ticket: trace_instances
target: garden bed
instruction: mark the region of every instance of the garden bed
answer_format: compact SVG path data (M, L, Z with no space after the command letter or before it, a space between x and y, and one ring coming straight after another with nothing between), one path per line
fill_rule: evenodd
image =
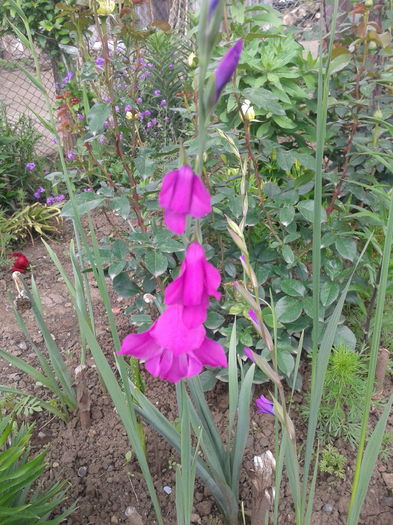
M41 482L66 479L71 483L67 504L77 500L78 507L65 523L72 525L107 525L113 523L125 523L153 525L156 521L144 480L133 454L129 455L130 448L125 431L115 412L110 398L105 392L94 367L89 367L88 384L91 401L91 427L83 430L76 413L66 424L44 411L35 416L34 450L38 452L45 445L49 446L47 471ZM45 247L38 241L33 245L26 246L24 252L31 262L49 328L67 359L70 370L79 364L74 360L79 353L79 330L64 283L48 257ZM325 474L318 483L314 503L313 525L344 525L353 474L355 451L340 439L335 445L346 458L345 481ZM175 498L175 467L178 457L163 440L145 424L145 432L149 461L163 513L165 525L176 525ZM391 458L378 461L359 523L365 525L389 525L392 521L393 506L392 489L393 463ZM241 477L241 497L245 502L245 508L250 510L252 501L250 477L253 456L274 448L274 419L268 415L258 415L252 410L251 430ZM35 364L35 356L18 328L9 305L4 302L0 307L3 328L0 338L0 347ZM174 386L144 373L147 397L173 421L177 418ZM219 513L207 491L197 481L194 504L194 522L208 525L221 524ZM100 343L114 371L113 348L104 309L96 287L92 286L96 323ZM227 422L227 386L219 382L208 395L218 425L225 436ZM0 360L0 382L31 393L38 393L31 379L19 371ZM67 270L71 272L67 251L71 233L65 223L61 238L50 243ZM301 447L306 429L305 423L298 414L297 408L303 403L308 383L305 379L302 392L295 394L293 419L298 432L298 440ZM280 507L280 522L295 523L288 484L284 483ZM24 315L34 341L43 349L41 338L30 311ZM116 317L120 335L124 337L132 329L126 316L119 312ZM100 236L109 233L109 226L104 216L96 216L96 223ZM12 280L9 273L2 273L1 286L12 290ZM112 306L116 309L123 308L131 300L121 300L112 295ZM268 395L269 387L265 385L255 385L254 399L262 394ZM392 380L388 375L384 387L385 394L392 390ZM393 416L390 416L387 431L393 432ZM141 516L141 522L136 518L133 509ZM43 388L37 388L41 395Z

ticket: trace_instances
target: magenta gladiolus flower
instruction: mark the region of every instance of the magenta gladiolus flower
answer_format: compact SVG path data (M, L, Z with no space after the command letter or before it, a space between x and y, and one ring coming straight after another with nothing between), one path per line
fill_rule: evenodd
M242 50L243 44L240 38L232 48L231 47L219 64L215 72L215 87L214 102L218 102L217 101L225 85L227 84L235 70L238 64Z
M256 401L257 409L258 407L257 413L259 413L275 415L273 402L272 402L265 397L265 396L261 395Z
M221 366L227 366L227 359L223 347L218 343L205 337L205 328L201 325L192 329L187 328L183 322L183 306L175 305L167 308L148 331L138 334L130 334L124 340L119 354L127 354L146 361L145 366L152 375L175 383L186 377L192 377L200 373L204 366L216 367Z
M190 166L186 165L178 169L167 173L163 179L162 188L159 195L159 205L165 209L165 223L170 230L178 234L183 234L186 226L186 216L189 215L196 218L202 217L211 212L211 197L199 176L193 172Z
M203 248L199 243L193 242L188 247L185 258L182 264L179 277L172 282L166 289L165 294L165 304L170 305L178 304L183 306L183 322L189 328L194 328L201 324L206 320L209 301L209 296L213 296L218 300L222 294L217 291L221 281L220 273L213 265L207 262Z

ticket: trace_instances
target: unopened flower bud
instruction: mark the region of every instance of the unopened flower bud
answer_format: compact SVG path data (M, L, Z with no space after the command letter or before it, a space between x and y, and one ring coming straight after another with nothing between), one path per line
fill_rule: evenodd
M197 64L197 57L195 53L193 51L188 57L187 61L190 68L191 67L195 67Z
M379 119L383 119L383 115L382 111L378 108L374 113L374 118Z
M97 12L98 15L107 15L111 14L114 10L116 5L114 0L97 0L99 5Z
M248 122L252 122L255 118L255 112L251 103L249 100L245 100L241 107L241 112L240 114L241 118Z

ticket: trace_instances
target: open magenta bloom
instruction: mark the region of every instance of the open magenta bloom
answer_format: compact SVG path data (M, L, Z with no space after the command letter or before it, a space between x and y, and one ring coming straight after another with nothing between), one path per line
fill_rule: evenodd
M236 69L239 61L242 50L243 44L241 39L236 42L236 43L225 55L222 59L217 68L215 72L215 87L214 102L218 102L217 101L224 87L229 81L232 75Z
M189 215L196 218L202 217L211 212L211 197L199 176L193 172L190 166L185 165L178 169L167 173L163 179L162 188L159 195L159 205L165 209L164 217L166 225L170 230L178 234L183 234L186 226L186 216Z
M213 265L207 262L203 248L199 243L193 242L188 246L185 258L182 264L179 277L172 282L166 289L165 294L165 304L170 305L178 304L183 306L183 322L189 328L193 328L201 324L206 320L209 301L209 296L215 297L218 300L222 294L217 291L221 281L220 273Z
M201 325L192 329L186 327L183 322L183 306L175 305L167 308L148 331L141 333L128 335L123 342L119 354L128 354L146 361L145 366L152 375L175 383L186 377L188 378L199 374L204 366L216 367L221 366L227 366L227 359L223 347L218 343L205 337L205 328Z
M257 409L258 407L257 413L259 413L275 415L274 408L274 404L264 396L262 394L256 401Z
M10 270L11 272L15 272L25 273L30 264L28 260L23 254L19 252L14 252L16 253L12 253L12 257L15 257L12 268Z

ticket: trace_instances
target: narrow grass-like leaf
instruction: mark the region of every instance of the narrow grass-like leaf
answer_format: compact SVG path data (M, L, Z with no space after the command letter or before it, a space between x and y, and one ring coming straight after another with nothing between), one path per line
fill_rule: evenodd
M245 449L249 434L250 416L250 407L252 392L252 387L255 370L255 363L249 367L249 368L241 385L238 404L238 418L235 437L231 453L231 475L232 491L238 499L239 485L239 477Z
M232 439L232 431L235 419L236 412L238 404L239 391L238 378L237 351L236 317L235 319L232 328L229 347L228 364L229 365L228 372L228 377L229 381L228 385L229 391L229 416L228 437L230 443Z
M347 525L357 525L359 519L362 506L367 493L368 488L378 456L381 446L388 418L389 417L393 401L393 395L392 393L389 400L385 406L383 412L368 442L359 470L359 481L355 491L353 493L353 499L351 499L351 504L347 520Z

